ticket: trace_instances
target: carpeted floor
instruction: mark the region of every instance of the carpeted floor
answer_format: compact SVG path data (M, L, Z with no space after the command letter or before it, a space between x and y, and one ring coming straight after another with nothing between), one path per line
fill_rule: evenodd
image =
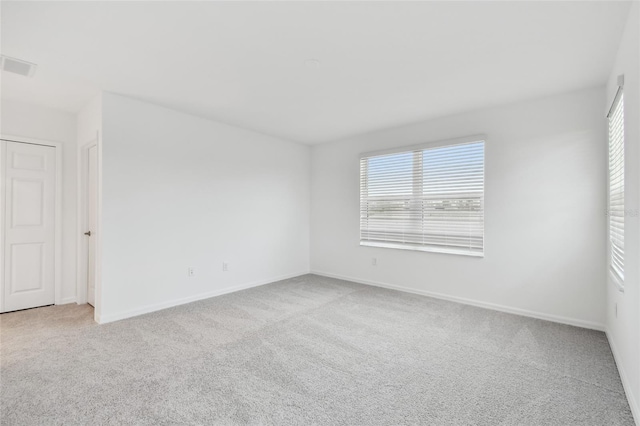
M106 325L93 324L91 307L72 305L56 306L1 315L1 423L17 425L125 424L166 425L218 424L223 425L402 425L633 425L633 421L605 334L597 332L319 276L307 275Z

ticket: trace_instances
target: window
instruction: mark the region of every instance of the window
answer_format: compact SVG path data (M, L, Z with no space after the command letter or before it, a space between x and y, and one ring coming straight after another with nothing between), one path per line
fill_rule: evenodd
M609 232L609 260L611 275L618 286L623 290L624 274L624 220L625 214L624 201L624 98L620 88L608 116L609 138L609 206L608 210Z
M360 245L482 256L484 243L484 140L473 139L462 143L441 143L436 145L416 147L394 152L362 154L360 161Z

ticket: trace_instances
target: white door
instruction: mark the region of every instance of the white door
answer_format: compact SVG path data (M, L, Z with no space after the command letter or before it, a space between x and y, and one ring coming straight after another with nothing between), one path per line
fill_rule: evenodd
M5 312L46 305L55 304L55 218L56 156L54 147L12 142L2 142L7 144L2 164L5 186L5 193L3 210L4 222L4 273L1 311Z
M90 305L95 306L95 285L96 279L95 270L96 248L96 241L95 234L97 219L97 146L94 145L88 148L87 157L88 162L87 177L87 190L86 194L87 204L87 219L86 221L88 230L85 234L88 238L88 245L87 286L87 300Z

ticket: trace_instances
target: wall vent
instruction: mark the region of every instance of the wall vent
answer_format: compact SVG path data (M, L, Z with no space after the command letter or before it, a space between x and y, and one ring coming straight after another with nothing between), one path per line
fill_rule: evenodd
M5 71L10 72L24 76L32 77L35 73L37 66L36 64L3 55L0 55L0 68Z

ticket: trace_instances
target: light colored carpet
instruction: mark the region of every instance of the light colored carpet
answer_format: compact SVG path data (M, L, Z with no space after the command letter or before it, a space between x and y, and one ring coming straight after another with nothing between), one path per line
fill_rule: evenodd
M633 425L633 421L606 337L602 333L314 275L307 275L102 326L94 325L90 306L56 306L1 315L1 423L8 425L100 424L343 425Z

